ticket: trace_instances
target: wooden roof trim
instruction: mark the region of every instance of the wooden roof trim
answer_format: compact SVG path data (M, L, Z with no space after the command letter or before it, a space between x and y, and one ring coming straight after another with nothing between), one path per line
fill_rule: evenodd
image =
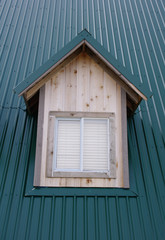
M44 78L50 73L58 66L61 64L68 58L78 49L82 46L83 48L84 51L85 49L85 45L91 50L107 65L116 75L120 77L123 82L127 84L130 88L134 90L139 96L145 100L147 100L147 97L137 88L125 77L108 61L89 43L85 40L83 40L77 45L69 52L63 57L55 64L50 68L30 85L19 94L19 96L21 96L26 92L32 88ZM41 83L35 92L44 84L45 83L42 84ZM29 94L29 96L27 100L34 94Z
M147 100L147 97L138 89L127 79L109 62L95 49L92 45L85 40L85 45L89 47L97 56L98 54L98 56L112 71L117 75L132 89L145 100Z
M21 96L25 94L23 93L25 93L35 85L39 82L40 82L40 80L44 78L50 73L59 65L62 63L72 54L84 44L85 40L82 41L77 45L69 52L57 62L43 74L38 78L31 84L21 92L18 96Z

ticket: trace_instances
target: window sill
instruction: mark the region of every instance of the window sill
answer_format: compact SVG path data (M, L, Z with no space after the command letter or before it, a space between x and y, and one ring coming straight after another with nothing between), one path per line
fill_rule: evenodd
M108 172L65 172L55 171L54 173L53 171L53 176L51 177L57 177L57 178L61 177L68 178L110 178L110 173Z

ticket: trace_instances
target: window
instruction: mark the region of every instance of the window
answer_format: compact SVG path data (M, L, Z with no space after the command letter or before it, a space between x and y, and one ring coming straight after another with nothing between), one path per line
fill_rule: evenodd
M74 177L111 178L115 177L114 165L115 163L115 157L114 130L113 124L114 114L107 114L97 113L98 117L94 117L95 114L87 113L88 117L61 117L57 116L62 113L51 113L49 117L49 133L48 140L49 138L47 150L48 148L47 157L48 155L47 169L47 177ZM84 113L77 113L80 116ZM69 114L65 113L63 114L67 116ZM103 115L103 117L99 116Z
M109 119L99 118L57 118L55 121L55 139L53 163L53 176L58 176L57 172L72 172L72 174L68 174L68 176L76 176L78 177L85 175L80 173L103 173L99 176L106 177L109 172L109 154L110 150L109 143ZM75 174L76 171L79 174ZM89 174L94 176L94 174Z

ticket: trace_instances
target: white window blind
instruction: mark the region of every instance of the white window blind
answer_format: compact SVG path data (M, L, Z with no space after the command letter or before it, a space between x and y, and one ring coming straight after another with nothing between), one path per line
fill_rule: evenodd
M107 119L88 118L74 119L64 119L56 119L56 127L55 156L55 164L54 171L70 171L93 172L105 172L109 170L109 120Z
M80 169L80 120L58 120L57 131L57 139L56 144L57 142L56 157L56 168L59 169L73 169L77 170Z
M83 170L90 171L101 171L108 170L108 120L106 119L84 119L83 150Z

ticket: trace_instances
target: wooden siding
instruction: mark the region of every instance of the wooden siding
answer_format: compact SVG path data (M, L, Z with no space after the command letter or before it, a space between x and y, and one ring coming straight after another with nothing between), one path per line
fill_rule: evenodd
M82 53L77 57L70 63L63 68L56 74L46 83L46 92L50 87L50 95L51 93L50 102L50 111L72 111L95 112L116 112L116 82L97 64L85 53Z
M112 77L105 72L100 66L85 53L82 53L57 73L52 76L46 81L45 88L44 121L43 128L44 134L42 142L43 146L47 146L48 130L48 119L49 113L54 111L87 112L97 112L108 113L113 112L115 116L115 124L116 138L115 142L116 150L116 178L114 179L74 178L51 178L46 176L46 157L47 153L46 148L42 148L42 157L40 186L53 186L92 187L124 187L123 180L122 147L122 134L121 103L121 88Z

